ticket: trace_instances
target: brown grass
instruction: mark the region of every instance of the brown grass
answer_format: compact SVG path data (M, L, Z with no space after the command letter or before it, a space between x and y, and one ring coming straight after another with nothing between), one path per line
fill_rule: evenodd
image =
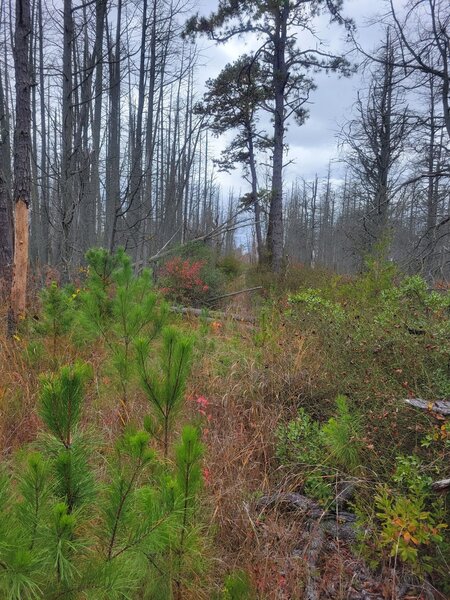
M256 500L261 495L269 493L284 483L275 459L275 432L280 419L295 412L299 395L308 389L308 377L303 367L306 351L304 339L294 334L287 345L277 338L270 338L259 348L255 346L254 338L255 330L245 325L228 322L216 332L215 351L207 353L196 369L191 384L191 398L203 394L209 401L207 421L204 437L207 451L205 465L207 477L205 486L210 508L210 531L213 535L218 564L216 571L217 581L233 569L246 569L251 576L260 599L301 598L305 579L305 561L300 557L293 557L294 550L298 547L304 525L300 519L286 519L275 512L262 514L256 510ZM220 366L222 352L229 360L225 368ZM247 302L237 301L241 310Z

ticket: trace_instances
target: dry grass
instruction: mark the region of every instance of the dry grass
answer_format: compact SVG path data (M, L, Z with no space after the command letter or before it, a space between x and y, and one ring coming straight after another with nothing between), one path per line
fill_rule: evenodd
M204 498L207 507L209 536L212 541L210 576L192 588L191 598L207 600L212 589L219 590L226 574L234 569L246 569L250 575L260 599L275 600L302 599L308 574L306 552L315 534L298 515L287 516L275 510L262 513L255 508L258 496L278 490L297 491L299 480L278 470L275 458L275 432L279 423L293 417L300 405L309 405L309 411L319 418L333 405L333 395L327 396L323 366L323 351L316 339L303 337L301 332L289 330L283 322L283 306L271 311L266 335L258 328L232 321L210 324L208 335L201 338L200 353L189 384L187 405L183 420L201 419L203 423L203 437L206 449L204 468L205 489ZM10 340L0 331L0 365L2 376L0 387L0 450L6 454L34 439L40 425L36 405L39 373L52 368L50 346L46 344L43 360L32 365L26 358L27 339ZM88 392L85 423L101 433L106 445L112 445L120 430L119 397L105 368L106 353L100 344L77 348L67 339L60 342L58 348L59 361L68 363L80 358L93 366L94 378ZM344 545L328 542L319 563L321 598L345 599L354 572L362 568ZM134 422L140 427L148 407L137 385L131 388L129 407ZM252 313L252 300L243 294L235 298L226 309L232 313ZM196 317L183 318L183 328L198 329L201 325ZM195 401L202 395L209 401L205 410ZM199 414L199 407L207 414Z
M258 347L254 341L255 330L244 325L229 322L215 332L215 349L207 352L195 371L191 384L191 396L195 402L195 395L204 395L209 401L204 437L207 453L205 462L207 495L210 507L210 531L213 535L218 562L217 581L234 568L248 570L260 598L273 599L301 598L305 580L305 559L294 556L304 532L304 524L301 519L286 519L275 512L260 513L256 509L256 499L283 484L275 458L275 432L280 420L295 412L300 395L307 392L309 381L303 365L306 354L305 339L294 335L291 340L270 338ZM283 339L286 335L281 327L280 333ZM222 364L223 355L227 358L226 365ZM240 310L246 303L239 301Z

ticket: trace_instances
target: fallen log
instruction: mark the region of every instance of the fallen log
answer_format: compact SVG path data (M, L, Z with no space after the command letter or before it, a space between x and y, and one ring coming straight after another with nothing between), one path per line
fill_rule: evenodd
M450 488L450 479L444 479L431 483L431 488L436 492L441 492L448 491Z
M255 324L256 322L255 318L243 315L234 314L221 311L210 311L206 310L206 315L205 317L207 321L223 320L228 319L240 322ZM205 309L201 309L190 307L171 306L171 311L176 313L194 316L199 317L203 317L205 314Z
M355 515L346 511L329 511L323 508L317 503L306 496L298 493L285 493L281 492L264 496L258 499L256 506L257 510L262 510L268 508L274 508L278 510L289 512L297 512L302 513L308 520L334 521L339 524L348 523L353 523L357 520Z
M245 293L249 293L255 291L263 289L263 287L261 286L255 286L257 287L248 288L233 292L232 292L215 297L208 300L209 304L213 303L219 300L231 297Z
M431 412L445 416L450 416L450 401L445 400L429 401L424 400L419 398L408 398L403 401L413 407L414 407Z

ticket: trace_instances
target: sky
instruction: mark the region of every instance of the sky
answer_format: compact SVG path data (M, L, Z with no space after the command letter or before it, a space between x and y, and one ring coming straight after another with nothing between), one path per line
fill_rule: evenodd
M286 139L289 145L289 158L292 162L285 168L285 177L288 182L300 177L310 180L317 174L321 177L326 176L329 162L332 161L332 177L337 180L341 179L343 172L343 164L337 161L338 154L336 134L351 115L358 91L364 88L365 84L363 73L358 73L349 78L340 78L336 75L319 74L314 77L318 88L311 95L309 107L309 119L300 127L294 123L290 124ZM379 18L387 12L386 0L344 0L344 14L355 21L357 28L357 40L368 51L373 51L383 36L383 29ZM235 38L223 45L216 45L206 40L200 41L201 55L198 83L201 89L206 79L216 76L227 63L234 60L244 52L252 50L252 38ZM320 39L324 41L328 50L347 53L351 50L343 27L328 24L329 19L325 15L318 18L315 25ZM247 185L241 178L239 168L231 174L217 173L216 180L224 191L233 188L236 192L245 191ZM217 7L217 0L199 0L196 4L196 10L202 15L207 15ZM224 136L212 142L213 152L218 155L228 139ZM359 62L361 58L354 54L348 57L353 62ZM394 0L394 4L398 7L402 4L402 0Z

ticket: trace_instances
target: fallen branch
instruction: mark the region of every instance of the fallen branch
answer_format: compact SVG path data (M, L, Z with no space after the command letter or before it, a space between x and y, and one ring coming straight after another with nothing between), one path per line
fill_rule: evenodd
M337 512L324 509L317 503L306 496L298 493L276 493L271 495L263 496L257 501L256 508L260 510L273 508L285 511L293 511L301 513L309 520L334 521L340 524L347 523L355 523L357 517L352 513L341 511Z
M409 398L404 400L404 402L414 407L434 413L446 416L450 416L450 401L441 400L433 401L427 401L422 399L416 398Z
M262 286L255 286L257 287L248 288L241 290L229 293L219 296L213 298L209 300L208 299L208 303L212 303L216 301L245 293L248 293L254 291L263 289Z
M432 483L431 487L432 487L433 491L440 492L448 491L450 488L450 479L444 479Z
M242 222L234 223L235 219L245 211L245 209L241 209L223 223L215 227L207 233L186 242L186 244L193 244L199 242L205 242L237 228L246 226L251 219L246 219ZM132 266L139 267L148 264L154 263L178 250L179 252L179 246L177 245L171 248L167 248L178 232L178 230L154 255L146 259L135 262Z

